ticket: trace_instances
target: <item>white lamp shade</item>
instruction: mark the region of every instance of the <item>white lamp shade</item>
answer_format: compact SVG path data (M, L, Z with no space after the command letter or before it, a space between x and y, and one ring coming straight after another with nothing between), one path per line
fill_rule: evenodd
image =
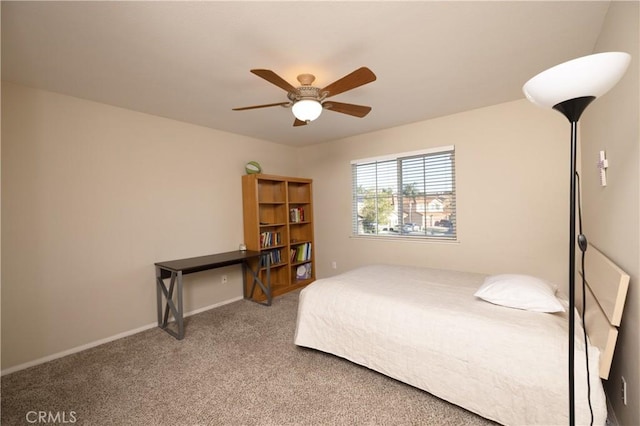
M299 120L307 122L308 121L312 121L318 118L322 111L322 106L319 101L308 99L303 99L296 102L292 107L292 111L295 117Z
M557 65L531 78L523 87L523 92L530 101L537 105L550 108L562 102L572 99L591 96L597 98L608 92L623 76L630 62L631 56L624 52L605 52L582 57Z

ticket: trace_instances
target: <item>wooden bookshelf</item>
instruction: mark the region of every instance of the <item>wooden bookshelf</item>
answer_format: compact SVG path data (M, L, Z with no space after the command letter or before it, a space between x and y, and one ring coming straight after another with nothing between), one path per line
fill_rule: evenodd
M307 285L315 280L312 180L308 179L260 174L250 174L242 176L244 231L244 242L248 250L260 251L271 259L270 278L273 297L284 294ZM257 287L252 297L257 301L266 301L266 295ZM261 268L259 274L264 283L266 268Z

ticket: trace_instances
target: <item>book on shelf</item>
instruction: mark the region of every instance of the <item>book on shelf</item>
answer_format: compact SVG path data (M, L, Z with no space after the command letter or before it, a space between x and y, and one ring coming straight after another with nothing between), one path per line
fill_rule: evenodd
M290 209L290 222L294 223L303 222L305 221L304 207L296 207Z
M272 265L277 264L282 262L281 257L281 253L279 249L275 249L277 250L271 250L262 254L262 266L266 266L267 262L268 260L270 265Z
M281 245L281 232L268 232L262 232L260 235L260 244L261 248L267 248L272 246Z
M311 242L306 242L308 243L303 243L292 247L290 251L290 258L291 262L297 263L306 261L311 259Z

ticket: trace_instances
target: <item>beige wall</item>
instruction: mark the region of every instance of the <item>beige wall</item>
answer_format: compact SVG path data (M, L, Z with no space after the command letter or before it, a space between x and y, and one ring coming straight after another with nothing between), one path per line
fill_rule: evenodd
M3 335L2 369L8 369L153 324L156 318L153 262L235 249L242 238L240 179L245 161L256 158L268 173L314 177L318 273L320 278L361 264L384 261L491 273L509 271L540 275L564 285L566 272L567 206L566 169L569 153L565 146L566 129L561 119L522 100L297 150L278 145L65 96L6 83L3 87L2 169ZM452 144L456 145L459 243L404 243L351 238L350 159ZM238 267L187 276L185 310L191 311L242 296ZM231 277L227 286L219 283L223 272ZM329 265L334 259L339 267L334 272Z
M156 321L154 262L237 249L243 238L240 177L248 160L259 160L267 173L295 175L295 153L292 148L39 90L3 83L2 96L2 370L152 324ZM240 268L230 267L186 276L185 308L187 312L242 296ZM229 284L220 284L221 274L229 274Z
M381 262L398 263L490 273L505 272L531 273L555 281L561 286L566 285L568 260L567 247L569 151L566 126L561 117L521 100L301 149L301 167L314 181L314 202L316 225L316 255L318 277L325 277L360 265ZM367 239L351 237L351 177L350 160L439 146L455 144L459 243L433 243ZM337 270L331 269L331 261L337 261Z
M640 335L638 327L640 323L640 292L638 288L640 281L640 150L639 123L640 111L639 62L640 58L639 31L640 14L638 2L612 2L594 52L625 51L632 55L631 65L621 82L610 92L594 102L585 112L581 120L582 163L583 177L584 232L590 241L631 275L631 281L612 370L606 388L620 425L640 425ZM600 150L605 150L609 161L608 184L605 188L599 185L597 163ZM620 398L621 376L626 378L628 390L628 405L623 405Z

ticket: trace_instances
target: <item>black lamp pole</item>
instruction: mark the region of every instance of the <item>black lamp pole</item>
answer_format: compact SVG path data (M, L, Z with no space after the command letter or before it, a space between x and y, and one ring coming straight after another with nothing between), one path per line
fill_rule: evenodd
M584 254L588 244L585 236L581 234L576 237L576 196L577 176L576 172L577 144L577 124L581 115L587 106L597 97L602 96L617 84L624 74L631 60L631 56L624 52L604 52L586 56L565 62L540 73L525 83L522 90L530 101L540 106L555 109L564 115L571 124L571 153L569 243L569 377L570 425L575 426L575 360L575 252L576 243ZM583 296L585 291L583 279Z
M596 97L590 96L571 99L557 104L552 108L564 114L571 124L571 154L570 197L569 230L569 298L569 367L568 371L569 381L569 403L570 407L569 420L571 426L575 425L575 340L575 263L576 231L576 180L577 146L577 124L582 113L586 108ZM580 249L586 250L586 239L581 235Z

